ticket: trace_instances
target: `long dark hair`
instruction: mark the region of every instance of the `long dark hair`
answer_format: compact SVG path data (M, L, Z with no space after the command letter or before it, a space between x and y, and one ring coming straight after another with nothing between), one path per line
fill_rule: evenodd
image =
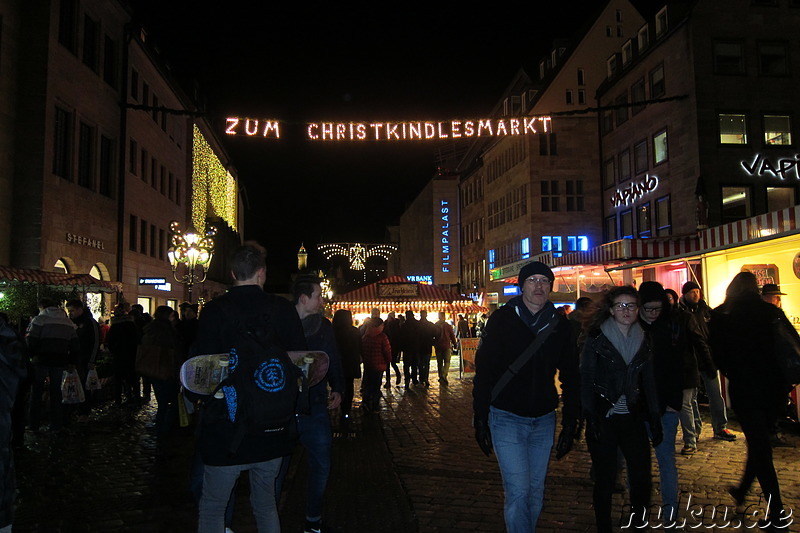
M726 301L734 299L744 299L759 298L760 294L758 286L758 282L756 276L750 272L746 271L736 274L726 289Z
M334 314L332 320L332 327L336 330L353 326L353 322L352 313L349 309L338 309Z
M636 299L637 305L639 302L639 294L635 287L628 285L617 286L609 290L605 295L598 310L593 317L589 327L590 331L600 327L611 315L610 311L615 299L623 295L631 296Z

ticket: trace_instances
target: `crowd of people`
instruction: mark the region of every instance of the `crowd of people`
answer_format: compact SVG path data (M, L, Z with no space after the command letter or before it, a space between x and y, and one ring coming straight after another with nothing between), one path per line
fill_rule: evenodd
M778 332L793 354L800 350L800 338L780 308L780 288L769 283L760 288L754 274L742 271L729 283L724 304L712 310L702 298L700 285L691 280L681 287L682 297L652 280L638 286L617 286L603 294L600 302L581 297L570 314L555 308L548 298L555 277L548 266L535 261L523 267L517 281L522 292L490 316L477 352L473 396L475 438L487 456L494 452L500 467L505 494L505 522L510 533L535 531L544 500L544 484L555 436L556 410L559 400L555 384L556 374L561 384L562 428L555 444L557 459L569 452L583 425L592 463L593 497L596 531L612 532L612 498L622 455L627 473L629 500L621 527L652 527L654 518L661 525L675 527L678 523L678 473L675 444L679 424L683 434L682 455L695 454L703 424L697 404L698 390L703 386L709 403L713 439L732 442L737 436L727 429L727 413L720 389L720 371L730 382L729 397L748 444L746 466L739 484L728 488L736 506L740 506L757 478L769 511L758 526L783 531L791 522L791 511L784 511L771 448L782 443L776 432L778 418L785 412L787 395L792 386L781 372ZM651 506L651 445L655 453L660 480L661 503L655 516Z

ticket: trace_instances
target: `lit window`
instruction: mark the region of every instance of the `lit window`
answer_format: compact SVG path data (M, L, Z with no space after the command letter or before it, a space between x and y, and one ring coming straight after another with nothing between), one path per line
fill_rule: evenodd
M560 257L562 254L562 238L559 236L542 236L542 252L552 252L554 257Z
M722 216L723 222L729 222L746 218L751 217L751 200L749 187L723 187L721 188L722 202Z
M792 145L790 122L790 117L785 115L764 115L764 125L765 143L769 145Z
M491 269L495 268L495 251L496 250L492 249L488 251L488 263L489 269Z
M530 239L528 238L524 238L521 242L521 247L522 259L528 259L530 256Z
M668 159L668 154L667 131L665 130L653 136L654 164L655 165L662 163Z
M746 116L743 114L719 114L720 136L720 144L747 144L746 121Z
M572 252L577 251L587 251L589 247L588 240L588 236L568 236L567 239L568 247L568 251Z

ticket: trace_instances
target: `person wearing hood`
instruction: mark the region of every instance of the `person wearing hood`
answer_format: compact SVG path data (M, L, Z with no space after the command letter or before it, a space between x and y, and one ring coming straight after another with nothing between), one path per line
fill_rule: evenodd
M494 449L499 464L505 493L504 516L508 533L529 533L534 531L543 506L545 480L554 439L559 398L554 381L557 370L561 384L563 400L562 427L556 447L558 459L563 457L572 447L580 413L580 381L577 355L572 340L572 329L566 317L558 313L549 298L555 277L551 269L543 263L536 261L524 265L517 279L522 294L511 299L488 318L476 355L476 373L474 378L473 401L475 436L482 451L489 456Z
M37 302L41 313L34 317L28 327L26 338L34 370L30 412L30 429L38 432L41 421L41 400L44 389L45 382L49 377L50 419L50 429L57 431L61 430L64 424L61 388L63 373L68 368L75 368L81 348L77 333L77 328L54 299L44 297Z
M361 358L364 365L363 396L363 404L367 412L373 412L378 409L380 398L380 387L383 374L390 365L392 358L391 345L384 331L384 321L379 318L370 318L367 323L366 331L362 339Z

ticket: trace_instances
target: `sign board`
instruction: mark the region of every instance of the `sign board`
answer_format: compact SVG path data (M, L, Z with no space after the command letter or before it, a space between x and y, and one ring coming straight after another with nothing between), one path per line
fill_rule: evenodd
M475 373L475 355L479 344L480 338L461 338L459 341L459 349L461 364L461 377L472 377Z
M772 264L746 264L741 267L741 272L750 272L756 276L760 288L765 284L780 284L778 265Z
M401 282L399 283L379 283L377 286L377 296L380 298L401 298L418 297L420 292L419 283L407 283Z
M140 286L147 285L164 285L167 283L165 278L140 277L138 283Z

